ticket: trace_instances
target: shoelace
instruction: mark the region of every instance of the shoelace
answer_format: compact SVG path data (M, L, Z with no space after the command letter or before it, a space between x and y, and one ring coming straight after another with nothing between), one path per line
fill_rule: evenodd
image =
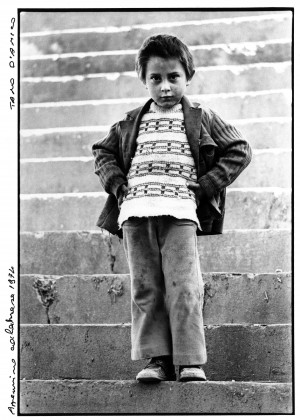
M160 366L164 368L165 368L164 361L163 361L159 359L155 360L150 360L148 364L146 365L145 369L149 367L151 367L156 368L154 367Z

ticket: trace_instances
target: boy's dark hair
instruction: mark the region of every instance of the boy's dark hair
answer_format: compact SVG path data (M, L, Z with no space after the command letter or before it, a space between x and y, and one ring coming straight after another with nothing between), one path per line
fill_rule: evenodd
M176 58L181 62L186 74L187 80L189 80L193 77L194 71L194 65L193 58L187 46L179 39L175 36L164 34L160 34L146 38L139 50L137 55L135 64L136 70L140 79L145 82L146 69L149 59L154 56L164 58Z

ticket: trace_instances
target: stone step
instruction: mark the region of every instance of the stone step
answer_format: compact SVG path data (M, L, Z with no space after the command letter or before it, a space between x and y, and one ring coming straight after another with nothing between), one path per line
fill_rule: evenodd
M94 161L93 157L69 157L64 158L52 158L22 159L20 167L20 190L22 194L58 193L91 192L98 192L103 190L98 177L94 172ZM290 188L291 182L291 153L290 149L258 149L253 151L253 157L251 163L231 185L236 188L278 187L285 188Z
M130 308L130 274L120 274L118 275L84 275L60 276L20 275L20 293L22 300L19 319L21 324L72 324L127 323L131 321ZM291 273L262 274L210 273L202 273L205 285L204 306L204 321L205 325L236 324L248 323L257 324L279 324L291 322Z
M107 198L107 194L103 191L98 193L35 194L21 195L20 208L20 230L25 231L78 230L91 230L95 229L95 222ZM226 216L224 224L224 229L247 229L256 228L260 229L273 228L289 228L291 223L291 193L290 189L274 188L242 189L228 188L226 206Z
M135 59L137 50L111 51L84 53L54 54L47 55L21 56L20 65L20 74L24 77L36 77L76 75L85 75L103 73L133 71L135 70ZM195 67L202 67L224 65L249 65L255 63L262 63L285 62L291 60L291 42L290 38L286 38L276 40L253 42L241 42L225 44L218 44L206 46L195 46L190 48L194 58Z
M109 130L108 126L93 127L77 127L50 129L22 130L20 134L20 152L22 158L39 158L62 157L70 157L91 156L91 148L94 143L105 136ZM244 135L249 141L253 149L282 148L291 148L291 119L287 117L235 120L232 122Z
M96 325L20 325L20 379L134 379L136 374L145 364L144 360L132 362L130 358L130 338L131 328L130 324ZM291 357L291 328L290 324L262 325L249 325L227 324L219 326L205 326L205 332L208 360L205 369L208 380L218 381L222 380L288 382L292 380Z
M144 98L123 98L121 99L91 100L83 101L50 102L35 104L27 104L21 105L20 125L20 129L52 128L57 127L84 126L108 125L124 118L125 113L134 108L141 106L146 102ZM190 95L189 98L193 101L199 102L219 113L225 119L237 119L271 117L291 117L291 91L288 89L278 89L279 90L215 94L205 95Z
M148 94L144 86L137 77L135 72L129 72L125 73L105 73L77 76L34 78L25 78L21 80L20 93L21 103L55 102L75 100L112 99L131 97L133 91L137 97L147 97ZM261 63L252 65L230 66L219 66L202 68L198 68L191 84L188 88L187 94L200 94L223 93L246 91L253 91L291 88L291 62L283 62L281 63Z
M42 274L53 275L76 274L93 274L97 273L106 274L120 274L129 272L127 262L124 254L122 242L115 236L111 236L98 230L99 231L68 231L38 232L34 233L28 232L20 234L20 274ZM286 272L291 271L291 233L289 229L246 229L224 231L223 235L204 236L198 238L198 249L200 258L202 272L233 272L274 273L277 269Z
M261 10L257 11L253 10L227 11L211 11L197 9L176 11L159 9L159 11L148 10L146 11L139 8L134 10L127 11L126 9L111 11L104 9L100 10L73 12L69 11L49 12L22 12L20 16L21 18L21 33L60 30L69 30L78 29L103 27L108 25L113 26L118 26L154 23L167 22L175 22L195 20L204 20L230 18L242 16L253 16L270 14L270 11L265 11ZM272 14L281 14L283 11L272 11Z
M20 48L23 56L29 55L61 53L82 52L133 49L139 48L146 37L159 33L170 33L184 40L187 45L207 45L220 43L262 41L283 38L291 38L292 34L291 20L292 12L283 12L285 13L256 16L249 16L207 21L193 19L192 21L152 23L147 25L137 25L121 27L84 28L80 30L76 29L64 31L25 33L21 34L21 43Z
M229 382L190 382L186 383L174 382L166 382L150 385L140 384L135 381L70 380L21 380L19 384L20 388L20 413L25 415L36 414L100 414L104 413L117 414L156 414L160 413L171 414L188 413L205 414L293 414L293 389L291 383Z

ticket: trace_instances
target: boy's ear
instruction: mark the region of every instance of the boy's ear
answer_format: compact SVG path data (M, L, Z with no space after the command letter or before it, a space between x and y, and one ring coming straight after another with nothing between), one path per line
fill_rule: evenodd
M192 80L193 77L195 73L195 71L194 69L191 75L191 76L187 82L187 87L189 85Z

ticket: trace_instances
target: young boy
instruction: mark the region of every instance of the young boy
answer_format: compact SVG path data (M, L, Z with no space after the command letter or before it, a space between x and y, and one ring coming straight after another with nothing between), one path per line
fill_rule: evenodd
M122 237L131 277L132 315L132 360L150 359L148 364L137 376L137 381L148 382L167 380L176 380L174 365L179 365L179 381L207 380L202 366L207 360L202 311L204 289L201 275L197 245L197 235L222 233L225 199L225 190L251 161L251 149L238 130L224 121L212 110L203 108L198 104L191 104L184 94L195 72L192 56L187 46L176 37L168 35L156 35L146 39L138 52L136 63L137 74L149 92L150 98L144 106L129 112L124 120L114 124L105 138L92 146L95 159L95 171L109 197L96 225Z

